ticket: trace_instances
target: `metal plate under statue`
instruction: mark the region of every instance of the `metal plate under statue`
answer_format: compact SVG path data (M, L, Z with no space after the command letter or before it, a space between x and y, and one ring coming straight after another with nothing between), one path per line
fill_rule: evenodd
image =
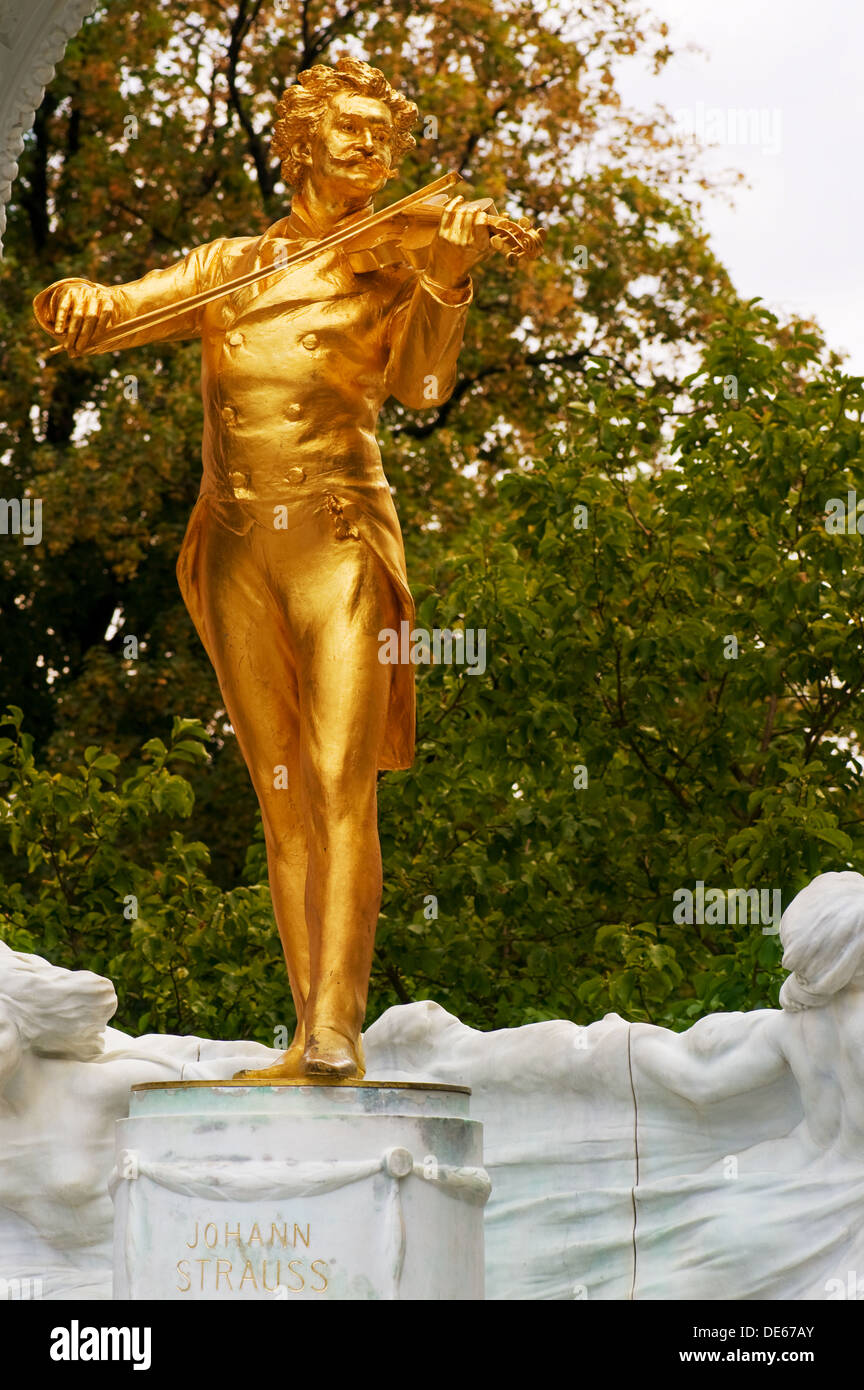
M117 1124L117 1161L111 1184L115 1205L114 1297L122 1300L482 1300L484 1295L483 1209L491 1186L482 1165L482 1126L468 1117L468 1088L408 1083L299 1084L232 1081L159 1083L133 1087L129 1119Z

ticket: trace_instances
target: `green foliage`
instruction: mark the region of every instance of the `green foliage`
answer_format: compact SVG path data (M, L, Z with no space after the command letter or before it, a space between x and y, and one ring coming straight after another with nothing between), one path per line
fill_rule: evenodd
M274 942L274 924L266 886L238 887L226 894L208 878L209 850L199 842L186 840L175 826L192 812L193 792L183 773L206 758L206 732L196 721L176 719L168 745L155 738L145 743L139 765L119 782L119 757L89 745L72 773L53 773L36 765L32 736L23 732L21 708L9 707L4 724L8 735L0 739L0 835L2 839L2 936L13 948L43 954L57 964L94 970L114 980L120 997L117 1025L135 1033L163 1031L234 1037L250 1031L272 1041L272 1029L291 1020L290 998ZM141 834L147 837L149 853L140 854Z

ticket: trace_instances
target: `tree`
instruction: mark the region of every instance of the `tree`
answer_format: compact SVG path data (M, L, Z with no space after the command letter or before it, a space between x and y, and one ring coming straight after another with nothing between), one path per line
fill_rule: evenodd
M190 815L194 796L184 773L205 759L206 731L194 721L175 720L169 743L149 739L138 762L120 781L118 756L90 745L72 773L51 772L36 765L32 736L22 730L23 711L12 706L5 715L6 737L0 738L0 813L3 835L3 936L15 950L37 951L72 968L88 968L115 980L119 997L118 1024L134 1032L161 1031L235 1035L249 1030L273 1041L274 1029L285 1025L283 983L273 961L273 918L266 885L222 891L208 878L209 851L202 843L188 840L175 825Z

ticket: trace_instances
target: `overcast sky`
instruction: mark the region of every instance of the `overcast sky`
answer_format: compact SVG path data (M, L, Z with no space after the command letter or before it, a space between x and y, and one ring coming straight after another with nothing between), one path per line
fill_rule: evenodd
M624 100L643 109L659 102L720 146L711 157L718 167L742 169L750 186L736 190L734 210L715 198L707 200L704 217L716 251L743 297L761 296L768 304L818 320L831 347L848 352L847 370L864 376L864 196L864 2L857 0L645 0L648 7L670 26L670 45L679 53L656 78L633 62L622 64L619 77ZM759 112L758 124L749 120L742 130L735 111ZM689 42L703 48L704 54L680 53Z

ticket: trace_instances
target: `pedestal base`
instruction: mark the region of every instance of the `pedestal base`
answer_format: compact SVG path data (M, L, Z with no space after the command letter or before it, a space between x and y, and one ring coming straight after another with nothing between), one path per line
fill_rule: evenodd
M111 1185L115 1206L114 1298L139 1300L336 1299L474 1300L483 1298L483 1210L490 1184L482 1165L482 1125L468 1118L468 1088L405 1083L301 1084L240 1081L160 1083L133 1088L129 1118L117 1124L117 1162Z

